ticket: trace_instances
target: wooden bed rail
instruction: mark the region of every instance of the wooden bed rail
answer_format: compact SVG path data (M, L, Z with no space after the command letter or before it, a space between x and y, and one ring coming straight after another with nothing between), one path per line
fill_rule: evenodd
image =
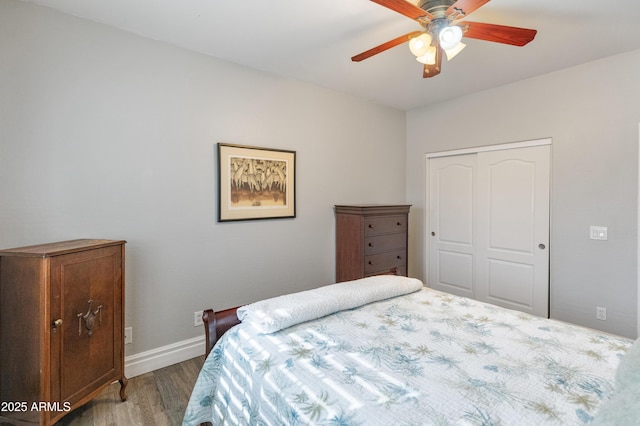
M204 310L202 317L205 330L206 344L206 354L207 356L219 338L229 329L240 322L236 313L238 307L234 307L219 312L215 312L211 309Z

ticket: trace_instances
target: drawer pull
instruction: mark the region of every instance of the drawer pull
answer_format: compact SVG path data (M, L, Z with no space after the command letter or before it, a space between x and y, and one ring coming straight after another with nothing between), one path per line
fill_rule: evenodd
M370 241L368 244L369 247L373 247L373 245Z
M373 265L373 262L372 261L368 261L368 262L369 265Z
M78 335L81 336L82 334L82 320L84 319L86 329L88 330L88 336L91 337L93 333L93 329L95 324L95 319L98 315L99 324L102 325L102 311L103 305L99 305L95 311L92 311L93 300L89 300L88 303L89 306L87 312L84 314L80 313L76 315L79 321L78 326Z
M398 255L397 258L399 260L403 259L402 258L402 257Z
M369 224L368 226L371 230L372 229L374 228L373 224Z
M401 222L397 222L397 226L402 226L402 223Z

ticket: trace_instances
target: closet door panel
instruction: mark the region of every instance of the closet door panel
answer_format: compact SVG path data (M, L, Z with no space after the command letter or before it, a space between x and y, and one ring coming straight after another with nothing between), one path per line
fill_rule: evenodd
M479 225L477 229L477 298L484 301L546 317L548 313L548 280L549 202L549 146L532 147L479 153L477 162L478 192L477 220Z
M430 264L429 285L433 288L467 297L474 297L475 253L474 238L475 172L476 155L472 154L456 156L435 158L430 160L430 235Z

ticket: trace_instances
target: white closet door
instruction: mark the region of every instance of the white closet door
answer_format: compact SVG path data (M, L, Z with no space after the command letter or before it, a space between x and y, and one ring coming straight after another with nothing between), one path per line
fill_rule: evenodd
M548 145L433 158L429 159L430 241L429 284L432 288L546 317L548 313L548 296L549 259L548 252L549 228L549 172L550 150Z
M466 297L475 297L475 269L474 222L476 154L431 158L429 167L430 181L430 215L431 231L429 285L433 288Z
M477 217L478 224L476 244L477 252L477 288L476 297L480 300L546 317L548 316L549 293L549 257L548 253L549 231L549 146L532 147L479 153L477 163L478 202Z

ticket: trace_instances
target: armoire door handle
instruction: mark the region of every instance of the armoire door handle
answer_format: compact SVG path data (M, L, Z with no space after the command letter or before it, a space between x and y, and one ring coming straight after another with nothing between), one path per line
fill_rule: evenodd
M52 329L54 333L56 332L58 328L62 325L63 321L62 319L58 319L54 321L53 321L52 325Z

